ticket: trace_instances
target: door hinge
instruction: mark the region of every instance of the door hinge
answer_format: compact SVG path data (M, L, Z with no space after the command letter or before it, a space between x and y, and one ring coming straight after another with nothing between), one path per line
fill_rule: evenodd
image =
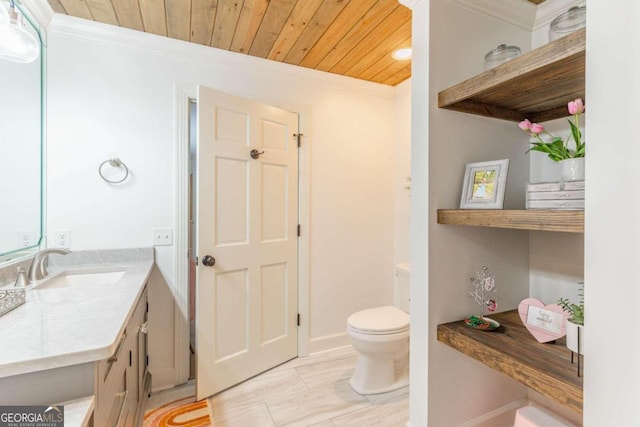
M297 226L297 236L300 237L301 235L301 226L299 223Z
M300 326L301 322L301 320L300 322L301 317L299 312L297 315L297 326Z
M305 135L304 134L298 133L292 135L297 138L297 146L300 147L301 147L301 137Z

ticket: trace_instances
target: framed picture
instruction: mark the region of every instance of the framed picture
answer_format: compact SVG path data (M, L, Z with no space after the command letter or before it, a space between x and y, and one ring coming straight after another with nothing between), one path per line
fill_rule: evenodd
M471 163L466 164L464 180L460 205L460 209L502 209L503 206L509 160L506 158L501 160Z

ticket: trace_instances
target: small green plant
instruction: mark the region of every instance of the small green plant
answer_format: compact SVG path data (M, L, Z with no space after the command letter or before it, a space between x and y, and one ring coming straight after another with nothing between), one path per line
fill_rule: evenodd
M569 321L580 325L584 325L584 284L580 290L579 297L580 295L580 300L578 304L571 303L568 299L564 298L560 298L558 302L562 309L570 315Z

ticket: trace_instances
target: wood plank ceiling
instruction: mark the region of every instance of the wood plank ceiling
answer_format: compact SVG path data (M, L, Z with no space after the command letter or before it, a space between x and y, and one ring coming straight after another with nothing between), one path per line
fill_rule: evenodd
M409 78L411 74L411 60L399 61L392 58L391 53L399 48L411 46L411 11L394 0L47 0L55 12L231 51L393 86ZM528 0L537 5L545 0Z

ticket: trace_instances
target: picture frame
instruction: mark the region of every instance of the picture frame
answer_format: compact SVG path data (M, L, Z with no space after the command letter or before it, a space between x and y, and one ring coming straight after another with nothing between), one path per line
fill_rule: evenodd
M509 159L498 160L470 163L466 164L463 186L460 204L460 209L502 209L503 207L507 176L508 172Z

